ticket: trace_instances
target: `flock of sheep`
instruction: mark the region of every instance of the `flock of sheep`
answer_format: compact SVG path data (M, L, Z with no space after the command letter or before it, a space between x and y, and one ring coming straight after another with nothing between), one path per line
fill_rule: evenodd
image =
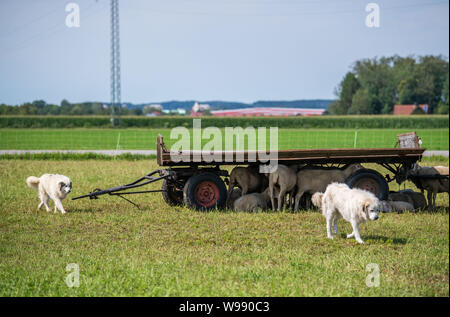
M330 183L344 183L348 177L358 170L364 167L359 164L351 164L346 169L313 167L301 165L284 166L280 164L275 172L268 174L259 173L257 166L241 167L234 168L230 174L227 198L227 206L237 211L246 211L250 212L271 209L280 211L285 203L291 210L298 210L302 200L308 209L311 205L310 198L314 193L324 192ZM437 193L449 192L448 179L449 171L448 167L441 166L431 167L421 167L415 163L413 168L405 174L403 181L410 179L422 192L415 192L411 190L405 190L389 193L388 200L382 202L384 212L412 210L421 209L428 207L434 208ZM423 193L426 189L428 193L428 205Z

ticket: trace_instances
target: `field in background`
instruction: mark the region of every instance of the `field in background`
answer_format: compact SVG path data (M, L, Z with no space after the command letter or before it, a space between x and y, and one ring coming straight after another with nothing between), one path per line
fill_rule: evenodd
M7 150L90 150L111 149L134 150L151 150L156 148L156 138L159 132L164 136L165 143L170 147L176 140L170 140L170 129L0 129L0 149ZM420 136L423 142L422 146L430 150L449 150L449 129L443 129L360 129L356 130L348 129L286 129L280 128L278 138L279 150L292 149L325 148L393 148L397 139L397 134L414 131ZM203 140L204 145L209 140ZM225 129L221 129L223 136ZM267 134L267 143L270 138ZM193 134L191 129L191 139Z
M210 126L219 128L235 126L248 127L274 127L294 129L411 129L449 129L448 115L414 115L410 116L374 115L356 115L354 116L319 116L305 117L301 116L293 117L196 117L201 119L202 128ZM0 116L0 128L111 128L110 117L104 116ZM122 128L166 128L183 127L192 128L194 117L184 116L179 117L166 116L160 117L128 116L121 119Z
M448 195L439 193L437 203L440 207L434 212L382 214L379 220L361 226L361 232L365 245L359 245L353 240L344 237L352 229L348 223L339 220L340 234L333 241L326 239L325 219L317 211L244 213L225 211L200 212L180 207L170 207L165 204L160 194L147 194L127 197L142 206L140 211L120 198L105 196L97 200L65 200L66 215L35 211L38 203L37 193L25 185L25 177L44 173L61 173L71 177L74 185L71 197L89 192L94 188L105 188L127 183L157 168L155 160L139 161L67 161L58 163L47 161L0 161L0 296L308 296L449 296L449 238ZM370 263L377 263L380 269L380 287L368 288L365 283L367 275L366 266ZM80 288L68 288L65 282L69 262L80 266ZM152 184L148 189L157 189L161 184ZM439 162L426 162L430 165L443 165ZM391 184L391 189L398 190L397 184ZM409 182L406 187L414 188Z

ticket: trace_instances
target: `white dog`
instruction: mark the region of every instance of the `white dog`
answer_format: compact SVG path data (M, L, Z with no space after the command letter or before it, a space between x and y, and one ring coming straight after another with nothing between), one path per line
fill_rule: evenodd
M333 183L327 186L325 193L315 193L312 197L312 201L314 205L322 208L322 214L326 217L327 223L327 237L333 239L333 234L331 228L333 224L334 233L338 234L337 221L341 217L350 222L353 228L353 232L346 237L349 238L355 237L358 243L363 243L359 230L359 224L369 220L374 220L378 219L378 213L381 208L378 198L370 192L359 189L351 189L345 184Z
M44 204L47 211L51 211L50 210L48 203L50 197L55 203L55 207L54 212L56 213L57 209L59 209L63 215L65 212L64 208L62 204L62 200L71 192L72 187L72 183L70 179L66 176L57 174L44 174L39 178L32 176L28 177L26 181L27 185L30 187L38 190L38 196L40 200L40 204L38 206L38 211Z

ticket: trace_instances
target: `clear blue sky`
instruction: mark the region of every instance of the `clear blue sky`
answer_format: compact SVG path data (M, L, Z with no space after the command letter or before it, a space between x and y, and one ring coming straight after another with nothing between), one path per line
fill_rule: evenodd
M449 55L449 2L441 0L339 0L163 0L120 0L120 20L122 83L122 101L135 103L174 100L222 100L252 102L256 100L334 98L333 90L354 61L358 59L386 55ZM110 100L110 0L77 0L71 1L49 0L0 0L0 103L17 104L38 99L57 104L64 98L73 102ZM380 5L380 28L365 27L365 5L374 1ZM67 28L65 5L70 2L78 3L80 7L81 28Z

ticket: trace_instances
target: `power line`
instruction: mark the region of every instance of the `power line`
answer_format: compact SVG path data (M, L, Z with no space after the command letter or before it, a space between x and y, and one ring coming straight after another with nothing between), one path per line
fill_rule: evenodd
M308 8L308 10L302 10L302 8L293 8L288 12L282 12L278 13L273 11L269 13L245 12L236 11L232 12L224 12L223 10L213 11L207 11L191 10L182 10L167 8L168 9L150 8L145 8L141 7L137 8L131 8L132 10L145 11L150 14L173 15L196 16L251 16L260 17L283 16L310 16L331 15L342 14L365 13L360 7L356 9L351 9L347 8L327 10L323 8L325 4L310 2L301 2L299 3L285 3L286 5L295 4L318 4L318 7L314 8ZM429 7L437 5L448 4L448 0L440 1L431 2L389 6L381 6L381 10L390 10L414 8L425 7ZM254 8L259 7L257 8L267 7L267 4L277 4L272 2L268 3L252 2L253 3L240 2L238 3L226 3L224 4L232 6L236 4L239 8L246 4L250 4ZM364 8L363 4L360 5ZM288 6L282 6L286 8ZM272 10L275 8L269 8Z
M0 51L0 55L7 55L10 53L21 50L28 47L36 41L42 38L48 38L66 29L67 28L64 23L59 22L51 26L43 31L41 31L26 39L20 42L16 45L10 46L4 46L5 49ZM104 6L97 7L97 10L89 10L94 6L92 5L82 11L88 13L84 13L82 16L83 21L87 20L92 17L103 11Z
M15 34L25 29L30 25L34 24L54 14L59 11L61 11L61 8L57 6L52 6L54 10L49 11L44 14L39 16L34 19L31 20L26 23L21 22L20 26L12 30L3 29L4 34L0 37L4 39L5 38L10 37Z

